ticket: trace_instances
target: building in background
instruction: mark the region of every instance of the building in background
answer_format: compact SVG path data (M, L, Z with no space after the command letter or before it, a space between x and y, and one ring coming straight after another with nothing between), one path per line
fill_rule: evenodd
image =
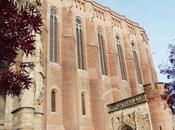
M42 0L42 7L43 25L41 35L37 35L36 48L36 56L29 58L24 57L23 60L31 61L35 63L35 69L30 71L35 83L33 88L25 92L22 96L13 98L0 96L0 129L3 130L173 130L172 115L165 101L160 98L163 91L163 84L157 82L157 78L153 64L148 38L143 28L136 23L119 14L115 13L110 9L91 0Z

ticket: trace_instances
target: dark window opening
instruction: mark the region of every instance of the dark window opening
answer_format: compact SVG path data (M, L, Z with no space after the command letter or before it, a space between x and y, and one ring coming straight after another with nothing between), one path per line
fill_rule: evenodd
M126 72L125 64L124 60L123 51L120 43L120 39L118 35L116 35L116 41L118 53L119 59L120 68L121 76L122 80L126 80L127 79Z
M52 91L51 94L51 110L52 112L56 112L56 95L55 91Z
M136 71L138 82L140 84L142 84L142 80L140 67L137 53L133 42L132 44L132 48L134 59Z
M105 50L105 45L103 37L101 30L98 30L98 37L99 45L100 55L101 69L103 75L107 75L107 68L106 57L105 53L106 55Z
M57 40L58 40L57 37L57 28L58 30L57 25L57 10L55 8L51 8L50 23L50 60L51 62L55 62L56 63L57 61L57 57L58 53L57 51L58 47L57 43L58 45Z
M82 115L86 115L86 103L85 94L83 92L81 95L81 99L82 111Z
M83 44L82 31L81 22L79 18L77 18L76 21L76 32L77 46L77 50L78 64L78 68L81 69L85 69L84 60L84 55Z

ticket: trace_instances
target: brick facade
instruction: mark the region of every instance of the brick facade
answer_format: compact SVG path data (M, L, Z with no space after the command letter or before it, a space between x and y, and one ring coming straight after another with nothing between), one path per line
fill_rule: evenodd
M31 74L35 81L34 87L19 98L6 97L6 104L0 102L0 106L6 110L0 109L0 113L5 112L4 117L0 115L0 130L84 130L113 130L114 127L111 121L111 114L109 114L107 105L113 103L117 103L124 99L129 99L139 94L144 93L144 84L150 84L150 88L155 88L155 83L157 79L151 56L151 51L149 45L149 40L143 28L136 23L119 14L115 13L110 9L99 4L94 1L90 0L41 0L42 4L42 11L43 21L42 34L37 37L36 54L35 58L23 59L35 62L36 66ZM124 119L128 120L128 113L133 118L133 112L136 111L138 123L133 128L132 121L125 122L126 127L132 129L136 128L139 130L159 130L158 126L162 125L162 130L173 130L171 124L163 126L163 120L159 120L158 112L152 111L160 108L156 106L154 101L148 102L147 101L140 105L136 104L125 109L124 108L116 113L120 116L124 116ZM54 7L57 11L57 47L57 63L50 62L50 20L51 8ZM82 33L83 53L85 69L83 70L78 68L77 46L76 27L76 18L79 17L82 24ZM98 28L102 30L105 53L107 74L103 75L101 71L100 49L98 37ZM121 76L121 69L119 59L119 53L116 46L116 35L120 36L120 44L123 52L123 56L126 74L126 80L123 80ZM54 91L56 95L56 111L52 112L51 105L51 92ZM86 114L82 115L82 101L81 96L82 92L85 96L85 107ZM167 121L171 120L171 115L162 110L161 113L165 113ZM135 51L137 55L137 59L133 57L132 43L134 43ZM138 82L138 72L136 68L137 66L140 70L140 77L143 83ZM125 130L124 124L118 125L117 123L117 129ZM138 120L143 118L146 118L142 123ZM136 59L139 66L135 65ZM160 99L159 102L166 103Z

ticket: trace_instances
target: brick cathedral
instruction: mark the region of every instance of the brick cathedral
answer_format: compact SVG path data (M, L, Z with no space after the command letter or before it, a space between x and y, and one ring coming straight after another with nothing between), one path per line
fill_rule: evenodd
M32 88L19 97L0 96L0 130L174 130L175 128L172 114L165 101L161 97L164 91L164 84L157 81L156 73L153 64L151 52L149 44L149 40L144 30L138 23L134 22L104 6L92 0L42 0L42 6L41 8L43 20L42 35L37 35L36 48L36 56L28 58L24 57L23 60L31 61L35 63L35 68L31 71L31 75L35 82Z

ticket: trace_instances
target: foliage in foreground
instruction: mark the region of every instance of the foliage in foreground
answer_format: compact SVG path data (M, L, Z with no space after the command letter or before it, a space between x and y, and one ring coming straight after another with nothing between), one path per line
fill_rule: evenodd
M171 80L171 82L165 84L165 89L167 90L163 96L163 98L167 100L167 102L173 113L174 115L175 113L175 44L170 44L169 47L169 55L168 59L169 63L165 65L161 65L160 67L161 71L160 72L165 75L166 75L167 79Z
M0 93L3 93L9 95L15 96L19 96L23 91L23 90L31 88L32 80L27 70L33 66L30 62L21 61L21 60L17 61L19 54L25 56L34 55L35 51L35 37L36 33L40 33L40 27L42 26L42 22L41 15L39 8L39 3L27 2L24 5L19 7L15 1L13 0L0 0Z

